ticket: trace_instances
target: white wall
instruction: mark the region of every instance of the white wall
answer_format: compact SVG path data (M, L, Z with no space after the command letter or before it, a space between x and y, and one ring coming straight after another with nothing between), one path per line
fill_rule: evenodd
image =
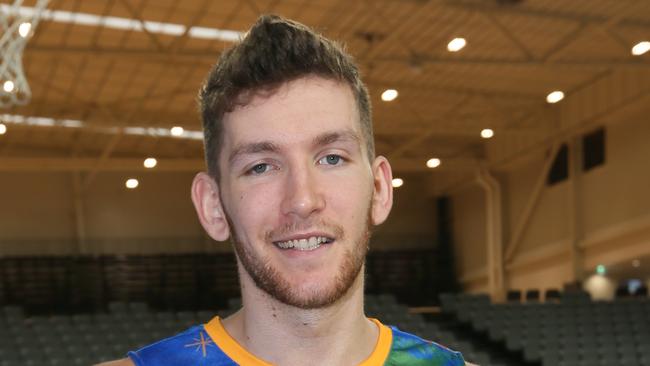
M586 233L594 233L605 227L624 223L628 220L650 214L650 120L633 123L622 123L614 125L607 129L606 164L602 166L585 173L582 178L583 221Z
M583 173L577 181L578 207L578 243L582 255L581 266L587 274L592 273L597 264L611 264L630 261L634 258L650 254L650 142L650 121L615 122L606 127L606 161L604 165ZM513 257L506 264L506 287L524 290L530 288L558 288L576 278L572 258L570 195L571 182L565 181L543 189ZM477 184L453 193L452 200L455 224L454 232L460 264L459 274L468 291L487 291L486 273L475 269L485 267L485 242L477 235L484 235L484 203L484 196ZM503 209L504 251L510 242L544 164L545 154L537 153L526 157L525 162L498 174L503 196ZM476 259L479 252L484 257Z
M88 236L92 238L175 237L201 236L201 229L190 199L190 187L194 174L180 173L151 173L138 176L139 182L138 188L133 190L125 189L124 185L127 175L116 173L104 174L99 175L88 191L84 200L87 222L86 228Z
M72 176L61 174L31 173L9 174L0 172L0 234L3 239L16 239L29 237L35 239L63 238L68 239L74 237L72 189Z
M120 247L118 252L127 253L195 251L205 246L205 241L189 197L189 188L193 175L185 173L141 173L134 175L115 173L99 173L82 196L82 201L85 242L81 243L78 238L72 173L45 172L41 173L1 173L0 205L0 255L25 255L95 253L111 252L116 247ZM136 190L127 190L124 186L126 177L136 176L141 183Z

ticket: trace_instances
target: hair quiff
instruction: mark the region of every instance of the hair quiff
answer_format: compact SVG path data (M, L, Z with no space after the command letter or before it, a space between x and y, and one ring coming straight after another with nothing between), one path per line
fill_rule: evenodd
M215 66L211 70L200 91L199 97L204 133L205 155L208 172L213 178L219 180L220 174L218 162L223 138L223 118L226 113L233 111L236 107L246 105L251 97L260 92L272 91L284 83L309 75L314 75L347 83L355 96L360 119L360 123L369 159L374 159L374 141L372 127L370 102L367 90L360 78L358 69L352 58L341 46L317 33L302 24L273 15L265 15L260 17L240 42L223 52Z

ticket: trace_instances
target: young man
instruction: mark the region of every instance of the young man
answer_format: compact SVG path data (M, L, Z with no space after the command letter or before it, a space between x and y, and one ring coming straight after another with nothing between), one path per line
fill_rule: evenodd
M225 52L210 74L200 94L208 172L196 175L192 187L192 199L202 225L211 237L219 241L231 239L237 255L243 308L226 319L216 318L206 324L130 353L129 358L105 365L163 366L168 365L445 365L465 365L460 354L365 317L363 304L364 262L372 225L380 225L387 217L392 206L391 168L385 157L375 157L369 97L352 59L335 44L300 24L273 16L262 16L241 42Z

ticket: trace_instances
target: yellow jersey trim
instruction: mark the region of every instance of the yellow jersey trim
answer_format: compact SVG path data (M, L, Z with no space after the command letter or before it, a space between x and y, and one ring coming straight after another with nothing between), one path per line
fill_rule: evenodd
M380 366L384 364L388 357L391 349L392 343L392 329L382 324L378 319L370 318L371 321L376 324L379 330L379 334L375 348L371 355L358 366Z
M223 326L219 317L217 316L203 326L214 343L229 357L238 364L249 366L271 366L273 365L260 359L249 352L236 341L226 330ZM375 348L369 357L358 366L378 366L383 365L389 355L392 343L392 329L382 324L378 319L369 319L378 326L379 332L378 339Z
M211 321L204 325L204 328L215 344L229 357L235 362L240 365L263 366L271 366L273 365L258 358L244 349L235 339L231 337L223 326L218 316L212 319Z

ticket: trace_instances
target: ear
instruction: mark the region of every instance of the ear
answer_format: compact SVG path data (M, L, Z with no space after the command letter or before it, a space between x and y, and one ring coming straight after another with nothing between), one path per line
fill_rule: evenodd
M377 156L374 161L372 168L374 179L374 185L371 214L372 225L378 225L384 222L388 216L392 207L393 201L392 170L388 161L384 156Z
M193 181L191 189L191 197L200 222L210 237L218 241L224 241L228 239L229 235L229 227L220 198L218 185L213 178L204 172L201 172L196 175Z

